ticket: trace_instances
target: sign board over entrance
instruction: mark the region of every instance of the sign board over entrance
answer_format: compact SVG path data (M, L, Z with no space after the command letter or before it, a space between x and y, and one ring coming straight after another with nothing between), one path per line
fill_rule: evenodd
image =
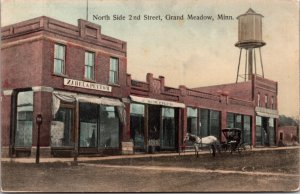
M105 85L89 82L77 80L64 78L64 85L69 86L84 88L86 89L97 90L103 91L110 92L112 91L112 87L107 85Z
M158 105L172 107L185 108L185 104L177 102L168 101L164 100L160 100L151 98L149 98L134 96L130 95L131 100L137 102L147 104Z

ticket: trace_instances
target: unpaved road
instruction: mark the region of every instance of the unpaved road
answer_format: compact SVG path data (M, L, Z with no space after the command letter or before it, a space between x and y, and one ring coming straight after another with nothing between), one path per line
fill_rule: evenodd
M299 149L294 149L267 151L251 152L244 152L240 155L226 153L213 158L209 154L200 155L198 159L193 156L174 156L105 160L80 163L76 167L67 163L43 163L38 165L34 164L14 163L2 163L2 189L5 191L31 191L54 192L148 192L207 192L211 191L215 192L230 191L296 191L299 187Z

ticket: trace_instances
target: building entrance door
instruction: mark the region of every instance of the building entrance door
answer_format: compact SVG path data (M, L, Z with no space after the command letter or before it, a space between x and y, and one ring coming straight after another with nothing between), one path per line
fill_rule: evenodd
M161 121L161 108L160 106L150 105L148 107L148 146L150 146L156 150L159 150L160 148L160 139Z
M262 117L262 131L264 139L264 145L269 146L270 144L270 135L268 121L269 119L265 117Z
M160 145L162 149L175 149L176 143L176 135L177 133L175 123L175 109L173 108L164 108L166 107L162 108L162 127L160 133Z

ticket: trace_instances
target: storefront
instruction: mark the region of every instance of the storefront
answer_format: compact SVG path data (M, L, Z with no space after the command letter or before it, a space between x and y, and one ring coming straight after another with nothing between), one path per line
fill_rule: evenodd
M228 112L227 115L227 127L230 128L238 128L242 130L242 140L245 145L252 145L252 135L251 131L252 127L251 125L252 121L252 117L248 115L244 115L236 113L232 113Z
M2 104L2 155L6 157L35 156L38 147L37 140L40 139L41 155L46 157L57 156L70 156L84 154L104 155L117 154L131 154L140 151L144 152L155 151L176 151L183 143L184 136L188 132L201 137L212 135L222 140L221 128L236 127L243 129L243 141L250 145L274 145L277 126L278 111L277 98L278 89L277 82L256 76L246 83L234 83L203 87L191 88L181 85L177 88L165 86L165 77L161 75L155 78L152 73L147 73L145 81L133 80L127 70L127 49L126 42L102 34L100 26L80 19L77 26L70 25L45 16L3 27L2 48L4 69ZM42 115L43 119L39 135L38 125L35 121L37 115ZM265 97L265 108L260 107L262 93ZM12 59L16 51L23 54ZM18 68L18 75L9 73ZM26 38L25 42L17 41L21 38ZM45 33L42 39L38 33ZM39 73L32 73L32 68ZM29 52L36 49L35 53ZM93 44L90 38L94 38Z
M134 143L134 147L135 151L141 151L145 152L152 151L159 151L176 150L178 147L179 119L180 119L179 112L180 108L184 108L186 106L184 104L180 103L162 100L147 98L135 96L130 96L132 102L130 105L130 127L131 137Z
M272 146L276 145L275 142L276 139L275 134L276 136L275 129L275 120L272 118L257 116L256 117L256 145L259 146Z
M276 118L279 118L277 110L273 110L261 107L257 107L255 108L256 112L256 130L255 134L256 140L256 145L259 146L275 146L276 144L276 130L275 132L276 126Z
M51 124L51 147L54 155L67 150L72 151L78 147L74 145L79 145L78 150L79 154L89 153L120 152L120 139L121 127L124 123L124 105L120 100L111 98L100 97L55 91L53 94L53 120Z
M221 122L221 116L220 111L213 110L200 108L194 108L188 107L187 110L187 132L190 133L194 134L200 137L205 137L211 135L216 136L214 137L220 138L220 134L221 134L220 130Z
M11 141L17 154L22 153L21 155L24 156L28 156L30 153L31 148L32 144L32 140L33 118L33 91L31 90L26 90L17 92L14 98L16 102L16 112L15 116L16 122L12 122L15 123L15 129L12 134L12 137L15 137Z

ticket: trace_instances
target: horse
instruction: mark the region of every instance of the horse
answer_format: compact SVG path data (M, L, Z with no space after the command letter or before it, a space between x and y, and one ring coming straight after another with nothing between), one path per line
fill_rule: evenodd
M220 143L216 137L214 136L208 136L201 138L193 134L189 133L187 133L184 139L184 143L186 143L186 141L191 141L194 145L195 150L195 154L199 157L198 150L199 150L199 146L200 144L209 145L211 148L213 157L215 157L216 149L217 149L220 154Z

